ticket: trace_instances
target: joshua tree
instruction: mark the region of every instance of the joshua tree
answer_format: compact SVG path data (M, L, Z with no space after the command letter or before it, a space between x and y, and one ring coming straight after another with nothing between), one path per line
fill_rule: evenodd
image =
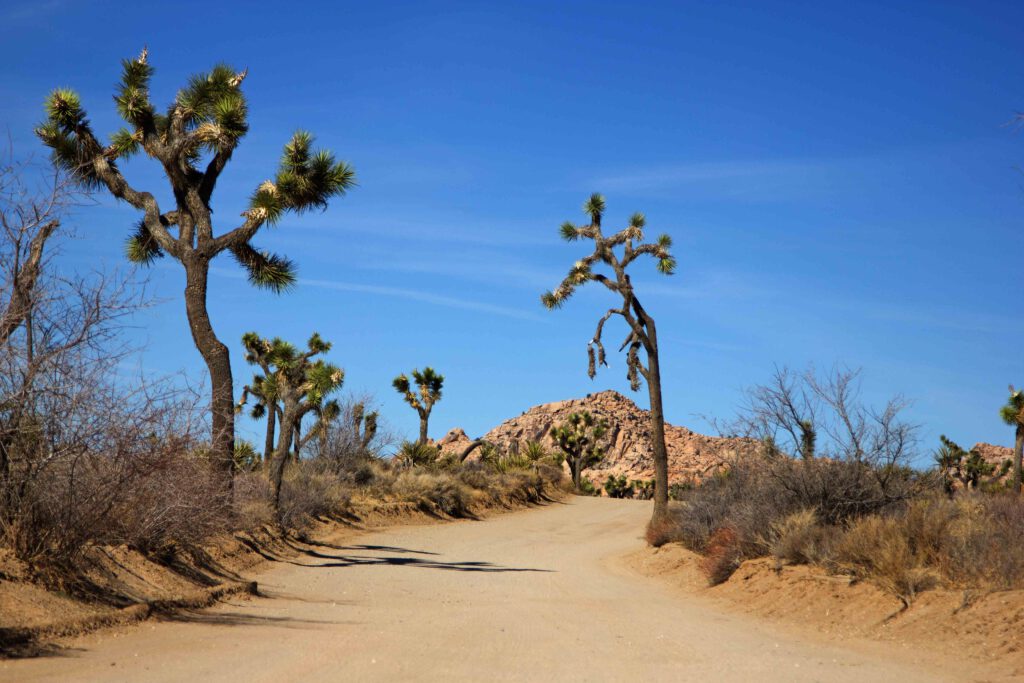
M234 422L232 377L228 349L216 336L207 309L209 263L226 251L248 272L250 283L279 292L295 284L294 264L287 258L259 250L250 242L264 225L276 225L287 211L299 214L311 209L325 209L330 198L344 193L354 182L354 170L344 162L337 162L329 151L312 151L312 135L297 131L285 148L276 177L257 186L238 226L217 236L214 229L211 199L219 177L248 128L246 102L240 86L247 74L219 64L208 73L193 76L162 115L150 101L149 86L153 71L144 48L139 57L122 61L122 76L114 97L119 114L128 125L112 135L108 145L95 136L77 93L66 89L55 89L46 100L47 119L35 132L53 151L54 162L87 188L104 188L143 214L126 245L128 259L145 265L168 254L182 265L186 278L184 297L192 337L208 368L212 387L212 448L214 456L229 475L233 467ZM154 194L130 185L117 164L140 151L161 164L175 201L169 211L161 208Z
M565 458L569 466L574 487L577 491L581 491L582 471L602 461L604 453L600 443L607 431L607 421L596 418L590 413L585 411L581 413L572 413L565 423L552 428L550 433L560 450L565 454Z
M377 430L377 422L379 415L377 411L365 412L365 405L361 402L356 402L351 409L351 414L354 439L361 449L365 451L376 434Z
M407 403L417 411L420 419L420 426L418 444L426 444L428 440L428 420L434 404L442 398L442 388L445 376L436 373L429 365L421 373L417 368L412 371L413 380L417 387L417 391L412 391L409 378L403 373L393 380L393 386L403 397Z
M328 424L340 413L336 401L325 401L326 397L340 389L344 380L344 372L336 366L315 357L330 350L331 345L315 333L309 338L307 351L301 352L291 344L278 339L266 340L251 332L243 336L243 345L264 371L264 377L273 381L281 408L280 426L270 471L273 488L274 509L280 513L280 497L284 471L292 444L296 444L299 449L313 437L324 433ZM318 423L304 438L300 436L299 427L303 416L311 412L318 416Z
M1000 415L1007 424L1015 427L1015 439L1012 480L1011 489L1017 494L1021 493L1022 477L1022 453L1024 453L1024 390L1015 390L1014 386L1010 384L1009 389L1010 395L1006 405L1001 408Z
M646 220L642 213L634 213L626 228L608 237L604 237L601 224L605 206L604 196L594 193L582 208L591 221L588 225L578 226L568 221L561 226L561 237L571 242L581 239L593 240L593 251L573 265L567 276L555 290L542 295L542 301L548 309L560 307L579 287L590 281L599 282L621 298L621 306L609 309L599 321L593 338L588 344L588 375L594 378L597 363L607 366L602 338L603 325L614 315L621 316L628 326L628 333L619 350L627 349L627 376L634 391L639 389L641 375L648 384L656 487L652 523L667 514L668 496L668 463L665 435L657 336L655 322L636 296L627 268L640 256L649 256L657 260L657 270L666 275L672 275L677 263L669 251L673 241L664 233L653 243L643 243ZM595 272L594 268L602 264L611 270L611 275ZM639 356L641 349L646 354L647 364Z

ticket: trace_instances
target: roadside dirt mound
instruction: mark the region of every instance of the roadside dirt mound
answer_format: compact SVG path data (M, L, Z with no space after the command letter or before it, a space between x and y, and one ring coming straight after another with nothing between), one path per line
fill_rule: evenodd
M777 566L774 560L766 558L744 562L728 581L711 588L698 566L700 556L674 543L658 549L646 548L628 557L626 563L640 573L663 579L687 591L721 599L741 611L784 621L839 637L864 637L891 642L906 647L933 649L949 653L951 646L966 659L1004 660L1012 666L1014 676L1024 674L1024 590L998 592L935 590L920 593L906 610L901 601L867 582L854 582L844 576L832 576L817 568L802 566Z
M609 425L605 460L586 472L599 487L611 475L626 475L628 479L651 480L654 476L648 411L640 408L630 399L615 391L602 391L585 397L535 406L520 415L504 422L485 434L482 438L505 450L515 450L527 441L539 441L552 450L557 447L549 434L552 427L564 421L574 412L588 411L607 420ZM720 470L728 462L755 452L758 444L748 439L712 437L694 432L684 427L666 424L666 443L669 455L669 479L671 483L698 482ZM444 453L461 453L472 441L462 429L454 429L437 443Z

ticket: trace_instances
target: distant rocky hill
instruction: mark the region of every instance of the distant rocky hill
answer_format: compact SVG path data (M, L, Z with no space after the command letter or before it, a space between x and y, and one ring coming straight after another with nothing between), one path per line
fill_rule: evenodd
M972 447L971 451L977 451L982 457L987 462L995 468L995 473L991 480L994 481L1004 481L1010 479L1010 469L1004 469L1004 463L1008 462L1012 462L1013 454L1013 449L1008 447L979 442Z
M509 419L488 432L482 438L504 450L514 450L527 441L539 441L552 450L556 448L549 434L551 427L564 421L573 412L588 411L607 420L609 427L605 461L585 473L600 487L609 475L626 475L629 479L646 480L654 478L649 412L636 406L630 399L615 391L602 391L585 397L535 406L517 417ZM699 481L713 474L733 459L757 452L757 443L748 439L706 436L682 427L666 424L666 442L669 455L669 478L671 483ZM461 453L472 441L462 429L453 429L437 443L444 453Z

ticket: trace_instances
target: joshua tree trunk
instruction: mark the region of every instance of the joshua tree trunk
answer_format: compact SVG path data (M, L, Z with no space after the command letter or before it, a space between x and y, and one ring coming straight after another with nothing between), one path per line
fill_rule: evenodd
M578 492L580 491L581 477L581 470L579 461L574 458L567 458L567 463L570 469L571 477L573 484L574 490Z
M664 422L657 335L655 321L640 304L638 300L633 298L633 309L645 328L646 336L644 347L647 355L648 365L645 377L649 391L652 444L655 474L654 507L651 523L661 521L668 513L668 459L665 439Z
M227 483L230 487L234 464L234 411L232 374L228 348L217 338L209 318L207 307L208 260L204 256L193 255L186 265L186 277L185 300L188 319L194 343L205 361L210 375L212 394L211 404L212 420L212 456L215 463L228 474Z
M276 426L276 416L277 410L276 405L267 405L267 427L263 460L264 467L269 468L274 452L274 442Z
M660 370L656 345L653 351L648 354L649 375L647 382L649 390L650 410L655 477L654 506L652 521L662 520L667 514L668 508L668 460L664 429L664 417L660 381ZM652 340L652 344L656 344L653 321L650 322L649 334Z
M428 427L429 413L421 410L420 417L419 444L423 445L427 443L428 439Z
M1013 482L1012 488L1013 492L1019 495L1021 491L1022 481L1022 456L1024 456L1024 425L1018 424L1016 428L1016 435L1014 453Z
M294 429L290 429L285 426L293 424L297 413L297 406L290 405L291 401L286 401L282 417L277 446L275 450L271 474L273 487L273 507L279 522L281 517L280 504L281 493L283 478L283 473L290 457L290 447L294 434Z

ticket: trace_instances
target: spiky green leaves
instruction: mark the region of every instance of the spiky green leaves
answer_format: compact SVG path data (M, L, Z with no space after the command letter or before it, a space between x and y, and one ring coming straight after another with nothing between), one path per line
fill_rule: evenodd
M64 131L71 132L76 128L86 123L85 113L82 107L80 98L76 92L70 89L58 88L51 93L45 102L44 106L48 120Z
M325 209L330 198L342 195L355 184L355 173L353 168L344 161L336 161L334 155L326 150L312 151L313 136L306 131L297 131L285 148L275 183L278 201L282 209L300 213L312 209Z
M1012 385L1009 387L1010 393L1008 401L1000 410L1000 416L1007 425L1024 425L1024 390L1015 390Z
M256 249L246 242L232 247L231 252L237 262L246 269L251 284L277 292L281 292L293 287L296 281L295 268L294 262L285 257Z
M77 93L69 89L56 89L47 97L44 107L48 118L34 130L36 134L44 144L52 150L52 159L54 164L85 188L94 189L100 186L101 182L92 163L95 156L99 155L102 151L89 131L89 124Z
M150 265L157 259L162 258L164 254L156 239L147 227L144 220L140 220L137 224L135 232L126 241L125 249L127 258L134 263L142 265Z
M145 48L139 58L122 60L122 77L114 98L120 116L129 124L139 129L151 126L154 116L154 110L149 97L149 84L154 70L147 62L147 52Z
M305 367L305 398L311 405L320 405L327 395L341 388L344 381L344 371L334 365L321 360L317 360Z
M605 198L599 193L593 193L588 200L583 204L583 212L589 216L593 225L599 226L601 221L602 216L605 210Z
M314 332L307 342L307 346L310 353L317 354L325 353L330 350L332 346L331 343L323 339L318 332Z
M403 373L393 379L392 385L398 393L402 395L408 404L418 411L424 411L428 413L434 404L441 399L444 380L444 376L436 372L433 368L428 366L421 371L417 369L412 370L412 380L416 385L417 391L413 391L409 377Z
M560 227L560 234L563 239L570 242L575 241L580 237L578 229L572 222L566 221Z
M675 257L667 256L658 260L657 267L658 271L666 275L673 275L677 264Z
M444 376L438 373L431 367L427 365L422 372L415 368L412 373L415 382L419 388L421 394L432 404L440 399L444 380Z
M112 155L116 158L128 158L136 154L141 147L141 135L123 128L112 134L109 150Z
M559 287L552 291L548 291L541 295L541 301L544 306L550 310L560 308L571 297L574 292L574 285L568 282L568 277Z
M409 379L403 372L393 380L392 384L396 391L401 394L405 394L409 393L410 387Z

